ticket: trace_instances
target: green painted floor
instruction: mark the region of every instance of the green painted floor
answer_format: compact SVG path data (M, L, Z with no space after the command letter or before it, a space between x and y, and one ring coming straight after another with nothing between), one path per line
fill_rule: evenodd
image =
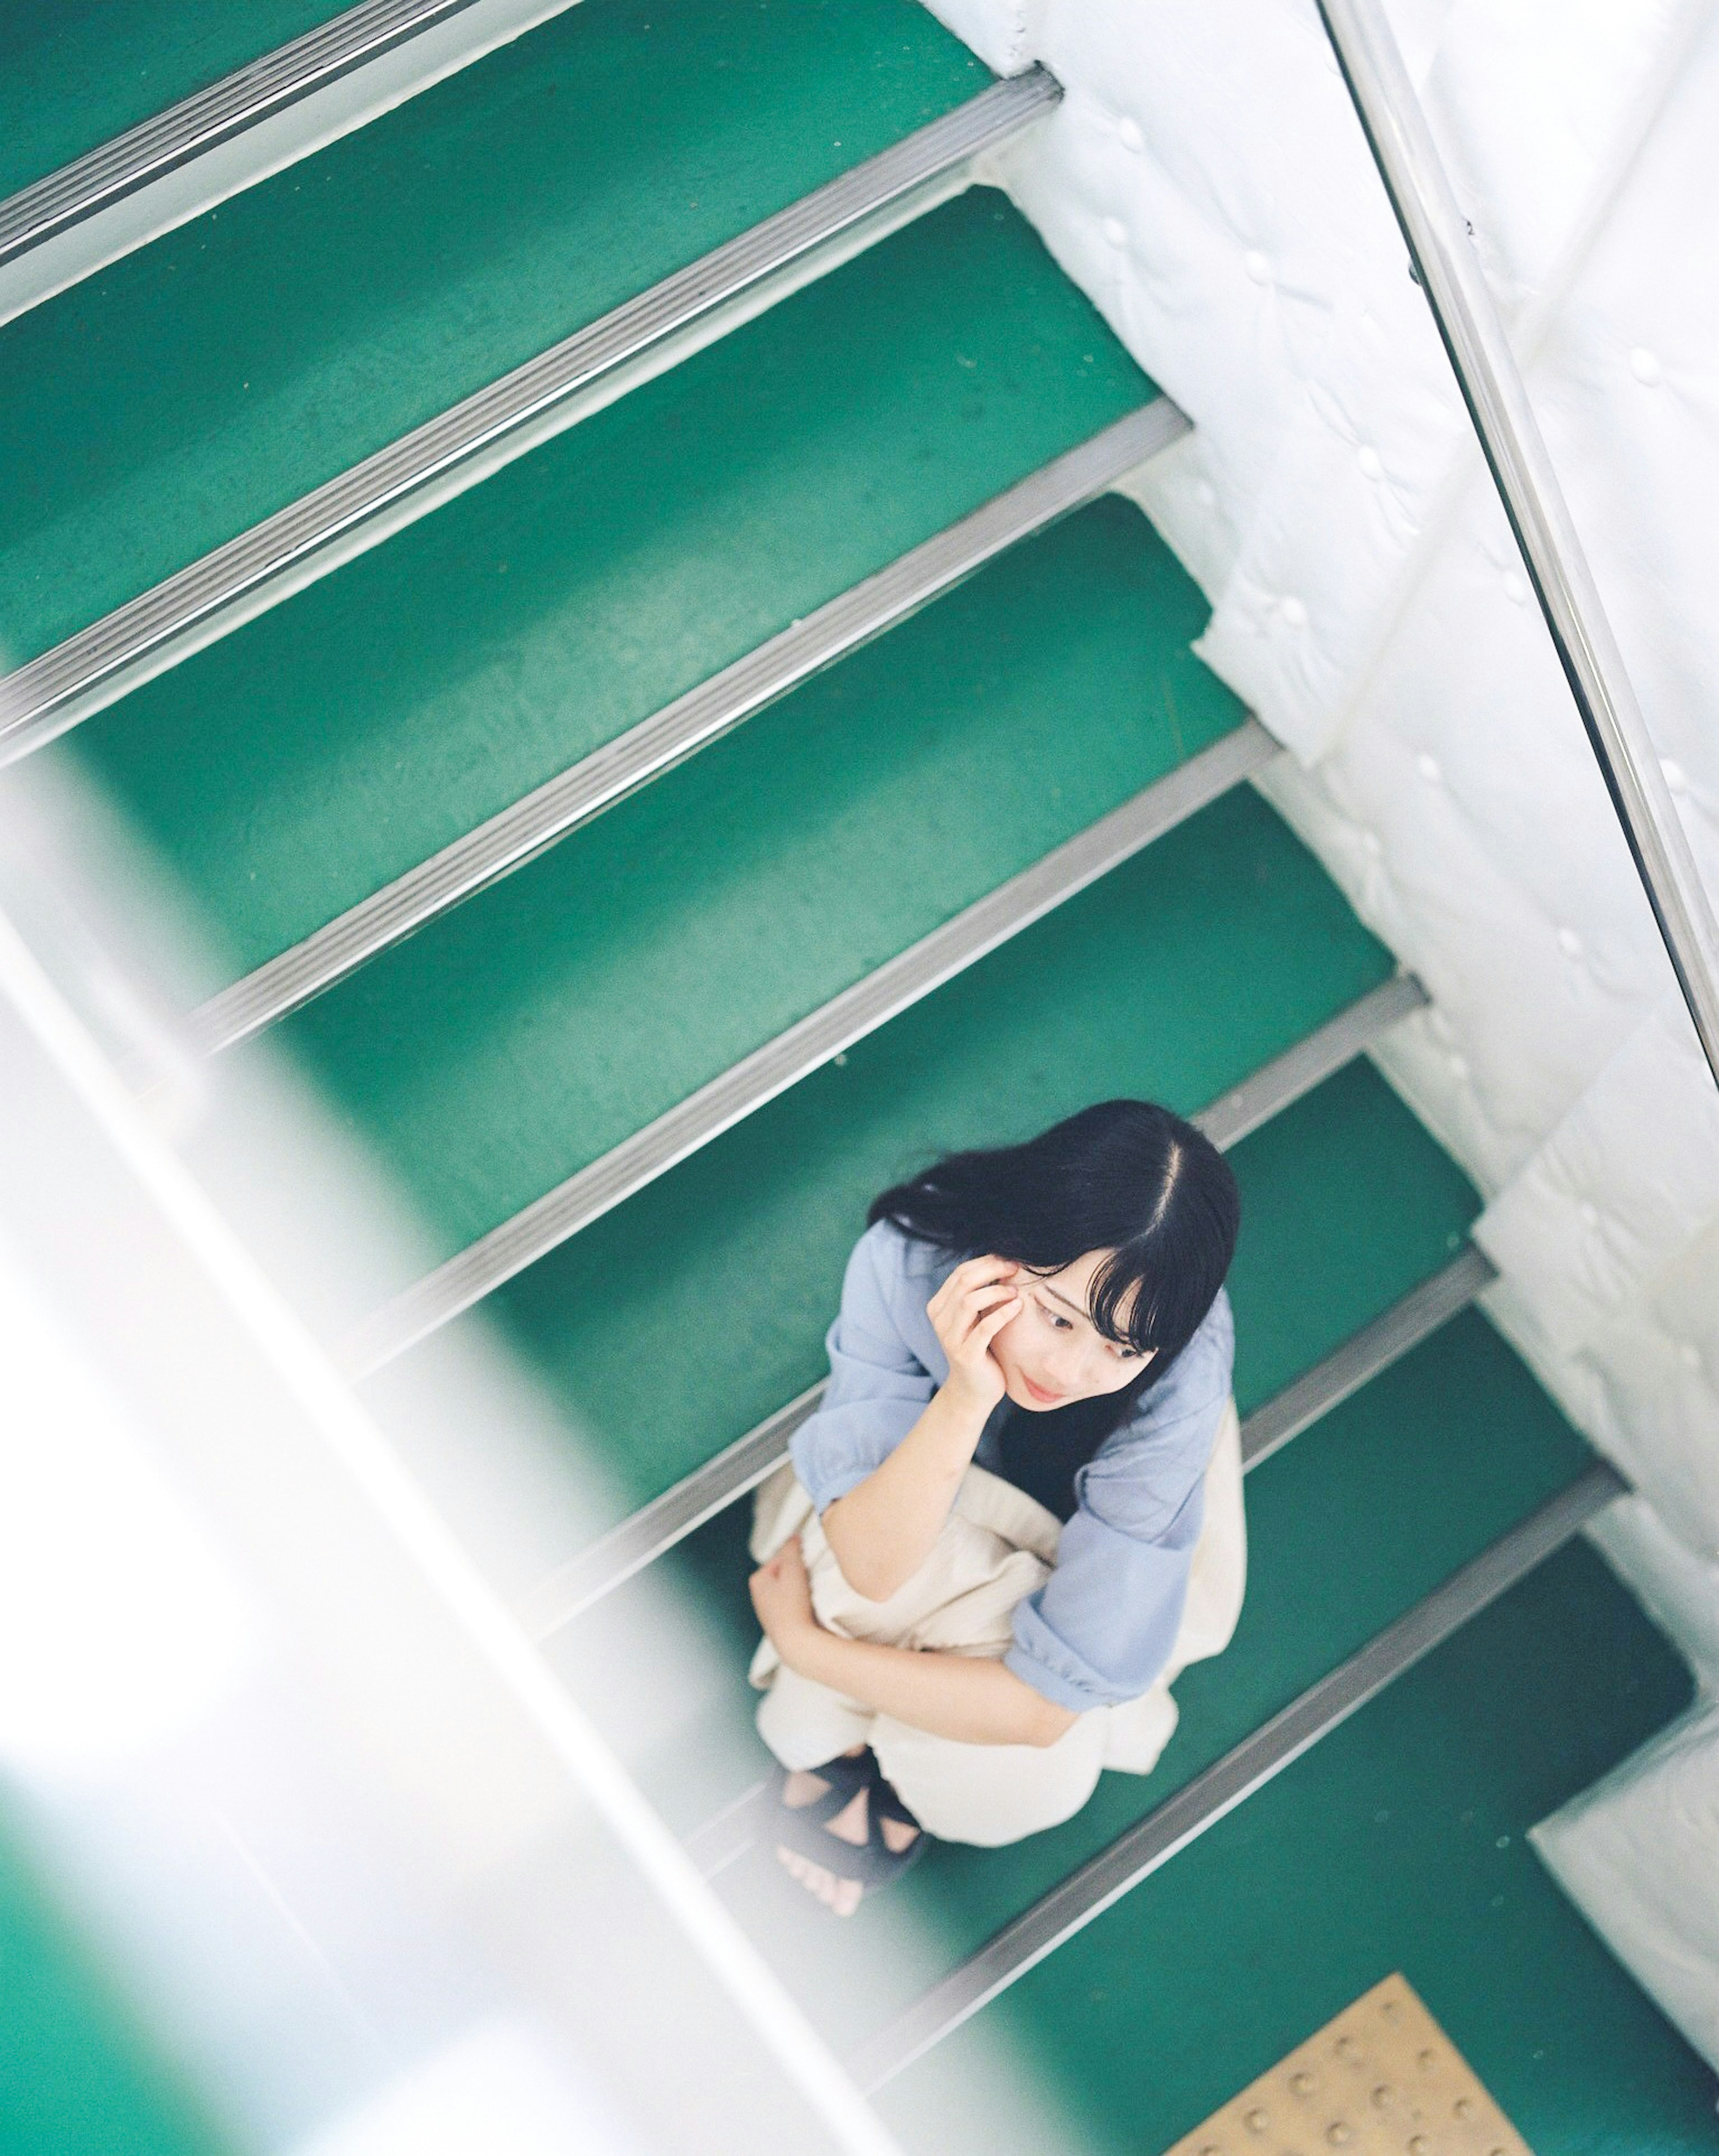
M1609 1955L1537 1862L1526 1832L1679 1712L1690 1694L1689 1672L1594 1553L1580 1543L1561 1553L1065 1948L884 2096L882 2109L912 2148L936 2092L978 2062L979 2044L999 2040L1050 2083L1072 2116L1075 2148L1104 2156L1154 2156L1393 1969L1406 1974L1538 2156L1696 2156L1715 2147L1715 2078ZM1040 2156L1003 2133L992 2143L998 2156Z
M274 952L1154 393L1083 298L1063 280L1029 228L993 192L972 191L100 715L54 752L92 763L185 878L241 971ZM1167 721L1206 737L1214 703L1236 709L1184 649L1204 611L1195 588L1130 510L1142 536L1109 562L1098 538L1060 579L1090 574L1096 588L1079 602L1106 643L1087 669L1121 668L1111 690L1123 706L1108 773L1137 747L1141 710L1177 698ZM962 708L1002 682L1023 640L1003 620L988 653L986 617L969 608L950 617L972 647L903 643L904 664L947 665ZM1019 567L1004 571L993 609L1019 591ZM1151 694L1131 692L1125 670L1150 666ZM1151 618L1132 627L1118 618L1138 604Z
M719 244L986 87L985 70L912 0L714 0L665 8L652 0L598 0L568 11L361 129L0 329L0 398L9 419L0 449L0 551L8 562L0 643L12 665L34 654Z
M205 0L193 8L169 0L11 0L0 16L0 197L7 197L342 11L336 0Z
M7 1820L0 1846L0 2156L213 2156L224 2146L115 1997L90 1951L48 1891L13 1822Z

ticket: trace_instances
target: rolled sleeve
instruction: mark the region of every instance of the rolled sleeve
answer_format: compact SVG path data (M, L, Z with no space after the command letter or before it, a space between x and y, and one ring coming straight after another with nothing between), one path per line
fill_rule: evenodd
M1137 1419L1110 1440L1075 1478L1078 1508L1064 1529L1055 1567L1045 1585L1017 1609L1014 1641L1005 1666L1055 1703L1077 1712L1137 1698L1156 1681L1172 1656L1185 1604L1193 1553L1204 1519L1204 1477L1229 1400L1234 1350L1233 1320L1227 1296L1220 1291L1205 1322L1160 1386L1147 1393Z
M1170 1659L1182 1618L1193 1552L1203 1519L1203 1486L1197 1483L1162 1533L1143 1542L1082 1510L1064 1528L1056 1564L1046 1584L1016 1609L1013 1644L1004 1666L1054 1703L1077 1712L1135 1699L1148 1690Z
M1147 1393L1137 1419L1111 1440L1075 1478L1079 1507L1135 1539L1154 1542L1174 1522L1207 1470L1231 1391L1234 1332L1227 1296L1220 1293L1211 1313L1161 1386Z
M880 1240L875 1229L859 1242L847 1267L839 1313L827 1336L831 1374L823 1402L794 1435L790 1449L798 1476L819 1512L868 1478L911 1431L936 1390L932 1375L906 1343L891 1307L891 1288L880 1271Z

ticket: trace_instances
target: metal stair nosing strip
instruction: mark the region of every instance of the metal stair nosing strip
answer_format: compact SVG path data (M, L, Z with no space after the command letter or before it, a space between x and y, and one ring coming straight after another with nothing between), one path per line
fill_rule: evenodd
M368 1375L834 1057L1017 935L1255 772L1279 753L1277 742L1250 716L1234 730L846 989L416 1282L357 1327L345 1356L351 1375Z
M472 6L474 0L367 0L244 66L0 201L0 264L4 264L325 86Z
M856 2053L852 2067L862 2087L871 2092L894 2077L1286 1768L1550 1557L1630 1486L1609 1463L1595 1462L1573 1484L1542 1506L1039 1901Z
M549 1574L517 1606L517 1614L533 1638L541 1643L763 1480L785 1458L793 1435L817 1407L828 1382L820 1380ZM1241 1435L1244 1468L1269 1455L1465 1306L1494 1276L1489 1262L1470 1250L1245 1420ZM1414 977L1401 973L1365 995L1193 1119L1223 1150L1299 1099L1428 999Z
M1401 1019L1426 1007L1429 999L1418 978L1400 972L1357 1000L1198 1114L1193 1120L1218 1149L1225 1152L1347 1064Z
M453 907L534 859L538 854L944 594L1008 549L1091 500L1188 431L1189 422L1168 398L1160 397L1070 450L736 661L209 999L192 1015L192 1035L205 1052L218 1052L252 1037Z
M1003 81L730 241L0 679L0 763L27 753L599 408L658 375L968 185L973 161L1044 116L1062 94L1054 78L1038 69Z
M1244 1475L1437 1331L1497 1276L1490 1262L1472 1246L1339 1347L1333 1353L1244 1419L1239 1434ZM686 1839L687 1851L708 1876L725 1868L749 1846L770 1800L768 1784L761 1783L745 1792ZM635 1569L634 1563L618 1578L603 1582L576 1608L560 1608L552 1599L554 1589L580 1584L578 1568L612 1543L619 1549L633 1522L628 1522L584 1555L561 1568L517 1607L521 1622L541 1640ZM821 1384L793 1402L687 1481L711 1475L725 1460L740 1463L747 1448L757 1445L760 1452L744 1460L747 1477L736 1495L757 1486L777 1463L762 1456L763 1440L785 1440L816 1404ZM693 1527L721 1507L708 1502ZM678 1493L673 1490L656 1504L666 1508ZM642 1521L657 1507L648 1507L634 1519Z
M1452 1260L1249 1417L1241 1435L1244 1471L1261 1463L1431 1335L1474 1301L1498 1277L1496 1267L1478 1245L1469 1245Z
M767 1479L787 1455L790 1440L821 1401L829 1380L820 1379L701 1466L559 1567L515 1607L521 1625L539 1645Z

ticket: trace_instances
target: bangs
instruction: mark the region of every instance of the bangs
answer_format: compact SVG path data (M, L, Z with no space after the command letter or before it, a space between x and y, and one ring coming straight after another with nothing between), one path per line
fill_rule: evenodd
M1180 1330L1169 1311L1164 1308L1163 1283L1158 1269L1139 1243L1116 1248L1095 1276L1088 1312L1097 1331L1107 1341L1142 1354L1163 1344L1166 1337L1176 1337Z
M1142 1355L1148 1350L1167 1350L1175 1357L1210 1308L1215 1286L1197 1276L1197 1268L1164 1263L1170 1253L1153 1247L1157 1238L1142 1238L1113 1250L1094 1277L1087 1314L1106 1340Z

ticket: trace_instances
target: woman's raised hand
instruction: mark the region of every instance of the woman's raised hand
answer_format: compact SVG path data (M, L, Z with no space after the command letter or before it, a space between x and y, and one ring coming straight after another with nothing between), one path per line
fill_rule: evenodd
M1022 1297L1017 1285L1022 1269L1018 1264L993 1256L970 1260L956 1267L927 1305L927 1313L949 1362L949 1376L943 1390L954 1393L968 1406L987 1417L1004 1394L1003 1371L990 1352L991 1342L1022 1308Z

